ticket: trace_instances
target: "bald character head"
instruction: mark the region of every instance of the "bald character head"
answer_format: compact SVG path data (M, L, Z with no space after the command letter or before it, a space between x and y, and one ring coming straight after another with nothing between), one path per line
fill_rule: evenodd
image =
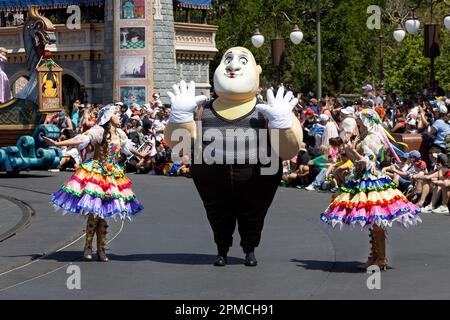
M262 72L262 68L257 64L253 55L248 49L241 47L234 47L226 51L222 59L220 64L217 68L214 75L214 88L217 95L230 100L248 100L254 98L259 88L259 77Z

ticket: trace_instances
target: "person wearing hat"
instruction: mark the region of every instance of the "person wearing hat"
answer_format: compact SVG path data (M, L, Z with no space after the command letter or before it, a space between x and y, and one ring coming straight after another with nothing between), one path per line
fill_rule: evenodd
M410 134L416 134L418 133L417 126L417 121L415 116L413 116L415 115L411 113L407 115L406 122L405 133Z
M320 147L325 129L325 127L329 121L329 117L325 114L321 114L318 118L318 122L313 125L309 130L308 135L314 137L315 142L314 144L314 148L318 149Z
M310 135L309 136L309 132L313 126L314 126L317 121L315 112L310 108L308 108L305 112L305 117L302 123L304 141L306 145L306 149L309 149L309 147L314 147L315 145L315 140L314 136Z
M371 100L373 101L376 98L374 93L374 89L372 85L371 84L367 84L363 86L362 89L364 89L364 92L363 97L364 97L366 101Z
M0 47L0 104L5 102L11 99L11 95L10 84L8 77L4 71L5 70L5 66L7 62L7 55L8 51L5 47Z
M163 106L163 104L160 98L160 95L158 93L154 93L152 97L153 97L155 103L157 108L162 108Z
M421 169L421 172L412 176L412 180L416 181L414 190L417 195L415 202L419 207L423 207L429 195L432 191L432 187L431 182L434 179L439 177L439 172L438 157L441 155L440 148L436 147L431 147L428 153L428 157L430 161L430 165L426 165L424 169Z
M351 106L350 106L343 109L341 109L341 114L342 114L344 118L339 126L340 136L344 143L348 143L349 142L351 137L359 134L358 127L356 120L355 112L355 108Z
M57 126L60 130L65 129L73 130L74 128L71 119L66 115L65 111L62 111L57 114L57 122L56 124Z
M120 128L120 108L111 103L100 110L98 125L75 137L64 141L55 141L46 137L42 138L50 145L59 147L70 146L82 150L91 145L94 149L94 159L82 164L72 177L56 192L52 194L51 199L55 207L74 216L87 217L86 234L86 239L84 251L84 260L92 261L92 244L95 233L97 237L97 252L98 260L104 262L108 261L105 251L107 228L108 228L107 219L130 219L143 210L143 206L136 198L131 188L131 182L125 175L122 168L119 164L119 160L122 153L128 155L132 154L142 158L146 156L149 149L138 152L126 135Z
M407 154L408 156L404 165L400 169L395 163L390 166L386 167L381 170L388 176L393 179L393 180L398 186L401 191L406 191L412 184L413 177L421 171L418 167L421 163L421 156L420 152L416 150L413 150Z
M119 107L121 110L122 114L125 113L129 119L132 116L132 112L128 105L127 105L120 101L116 102L115 101L115 105Z
M321 144L324 145L329 145L329 140L333 138L339 137L339 134L337 126L333 118L332 118L325 114L320 115L322 116L326 116L326 119L324 131L322 137Z
M290 173L284 174L282 178L285 184L285 185L300 188L303 186L309 185L309 168L308 163L311 159L311 158L307 151L305 143L302 142L300 146L299 152L295 160L295 166L294 170Z
M442 153L446 153L446 145L445 140L447 135L450 134L450 127L448 114L448 110L443 101L438 101L436 108L434 108L435 116L436 114L436 119L432 125L428 129L428 133L435 136L434 137L433 145L439 147Z

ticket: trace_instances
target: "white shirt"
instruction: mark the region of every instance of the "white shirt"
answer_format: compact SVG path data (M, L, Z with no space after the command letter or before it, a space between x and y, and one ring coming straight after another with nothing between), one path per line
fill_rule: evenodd
M156 132L160 130L165 129L166 125L167 125L167 121L163 120L156 119L153 124L153 126ZM164 134L162 133L158 133L157 132L156 137L161 139L162 140L164 138Z
M150 143L152 144L152 149L150 150L148 155L151 157L152 157L156 156L157 152L156 147L156 141L155 137L152 136L150 139Z
M332 121L328 121L328 123L326 124L322 138L321 144L324 145L329 145L329 141L331 138L335 138L339 136L338 130L335 123Z
M357 123L355 119L350 117L346 118L342 121L342 123L343 131L341 132L340 136L344 141L345 137L345 136L350 135L357 134Z
M126 113L129 119L130 118L132 117L132 112L129 107L126 112Z

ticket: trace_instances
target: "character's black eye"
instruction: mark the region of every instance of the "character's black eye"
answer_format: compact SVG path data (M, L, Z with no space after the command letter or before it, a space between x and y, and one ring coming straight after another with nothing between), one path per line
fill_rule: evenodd
M244 57L241 57L239 60L242 65L246 65L248 63L248 59Z
M229 57L226 57L224 62L226 63L224 64L228 64L227 65L231 63L233 59L231 56L227 56Z

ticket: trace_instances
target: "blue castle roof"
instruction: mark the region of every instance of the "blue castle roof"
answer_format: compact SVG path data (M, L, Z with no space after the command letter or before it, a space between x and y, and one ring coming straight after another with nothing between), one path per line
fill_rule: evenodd
M0 0L0 9L5 9L11 11L19 10L23 10L27 9L31 5L35 5L43 9L47 8L51 8L66 7L70 5L75 5L79 4L88 5L103 5L105 0Z
M212 7L212 1L210 0L177 0L178 6L181 7L197 9L211 9Z

